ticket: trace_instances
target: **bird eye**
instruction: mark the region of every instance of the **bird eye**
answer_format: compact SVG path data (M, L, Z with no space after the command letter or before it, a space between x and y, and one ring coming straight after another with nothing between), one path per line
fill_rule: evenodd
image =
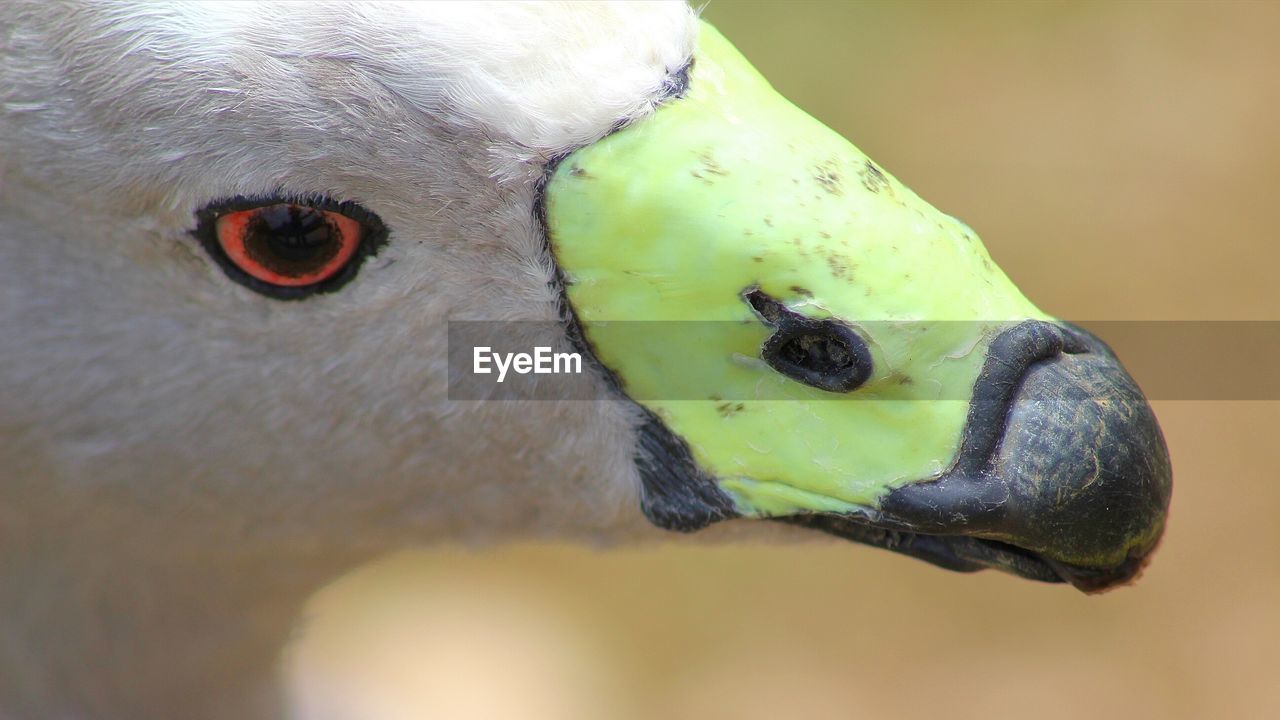
M263 294L284 299L296 299L318 292L332 291L353 277L363 256L374 253L386 233L378 219L352 203L333 203L329 201L252 201L238 199L210 207L198 213L199 225L195 233L231 278Z
M755 288L744 292L744 298L766 323L777 328L762 346L761 357L776 371L799 382L830 392L847 393L864 384L870 377L874 364L865 341L849 327L837 321L808 318L792 311L759 289Z

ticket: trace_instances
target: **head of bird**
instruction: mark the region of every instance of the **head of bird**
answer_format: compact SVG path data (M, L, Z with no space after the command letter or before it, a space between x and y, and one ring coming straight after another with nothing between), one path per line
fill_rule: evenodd
M1103 341L1034 307L996 266L971 228L931 207L855 147L777 95L724 38L682 5L396 5L372 13L326 4L285 25L262 5L150 6L126 2L109 11L15 9L24 28L3 50L0 164L5 180L0 275L0 427L0 457L35 519L93 505L78 533L115 533L127 516L131 534L208 543L234 518L243 537L291 547L394 544L443 536L640 536L731 521L749 527L803 526L968 571L988 567L1096 591L1132 578L1159 540L1170 495L1169 455L1146 400ZM449 395L448 324L467 321L543 323L553 345L582 352L587 370L571 383L594 397L501 401Z

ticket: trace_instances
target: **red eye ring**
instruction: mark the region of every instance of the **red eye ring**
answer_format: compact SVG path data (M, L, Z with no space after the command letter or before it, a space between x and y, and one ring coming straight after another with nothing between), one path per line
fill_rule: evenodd
M278 203L221 214L215 222L215 237L221 249L235 266L256 280L282 288L300 288L320 283L337 275L352 261L361 245L363 228L360 222L342 213L295 203Z

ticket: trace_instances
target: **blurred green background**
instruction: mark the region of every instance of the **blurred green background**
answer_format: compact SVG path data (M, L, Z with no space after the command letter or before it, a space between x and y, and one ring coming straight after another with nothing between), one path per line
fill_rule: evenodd
M298 662L316 683L385 718L603 718L1153 718L1280 717L1280 455L1278 402L1156 402L1174 459L1176 491L1164 545L1138 585L1097 597L995 574L957 575L878 550L821 541L788 547L672 545L601 552L568 547L530 546L474 551L438 549L391 558L348 577L317 597ZM786 96L843 134L926 199L978 229L997 262L1039 306L1061 317L1100 320L1280 319L1280 294L1273 269L1280 257L1274 202L1280 195L1280 2L961 3L715 2L704 12ZM1208 375L1225 347L1193 348Z

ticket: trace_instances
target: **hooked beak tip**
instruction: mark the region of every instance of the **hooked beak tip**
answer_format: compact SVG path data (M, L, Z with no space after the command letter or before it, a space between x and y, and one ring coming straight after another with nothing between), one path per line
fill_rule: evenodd
M1172 489L1172 475L1167 446L1146 398L1109 348L1099 339L1075 327L1029 321L1006 331L992 348L1008 357L993 356L994 368L1017 379L992 378L992 387L1007 387L1008 397L985 397L991 408L972 407L965 443L953 477L900 487L881 502L879 524L956 539L955 550L970 554L980 566L999 568L1040 580L1046 571L1083 591L1098 592L1132 582L1145 567L1163 531ZM977 540L979 551L966 550ZM1021 369L1010 357L1026 363Z

